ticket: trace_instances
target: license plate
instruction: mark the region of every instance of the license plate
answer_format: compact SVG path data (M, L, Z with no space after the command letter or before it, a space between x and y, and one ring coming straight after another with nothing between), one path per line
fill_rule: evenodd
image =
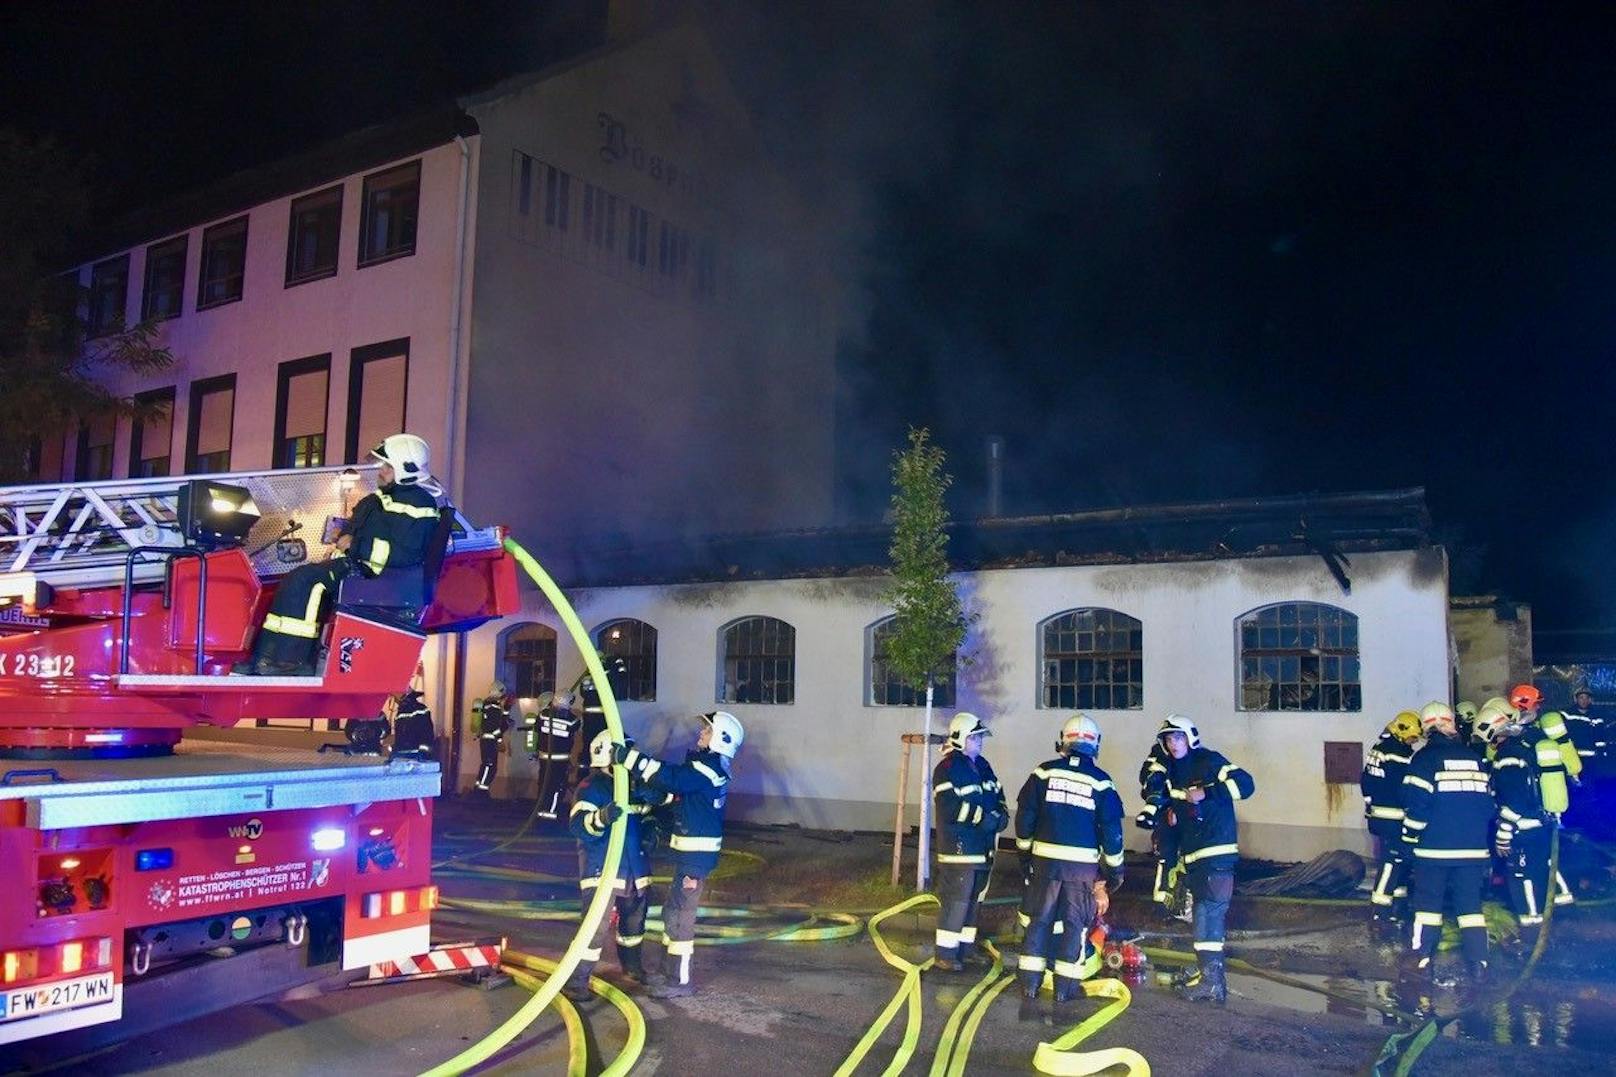
M93 975L0 992L0 1022L26 1018L54 1011L112 1001L114 985L112 972L108 971Z

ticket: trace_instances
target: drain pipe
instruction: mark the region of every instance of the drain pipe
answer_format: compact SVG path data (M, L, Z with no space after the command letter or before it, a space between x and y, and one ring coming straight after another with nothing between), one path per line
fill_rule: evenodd
M465 396L467 373L463 330L471 205L471 149L464 136L457 134L454 138L459 151L458 203L454 255L454 278L448 334L450 374L443 444L449 467L448 491L451 501L458 505L463 491L465 447L463 443ZM436 713L445 717L450 735L447 791L457 792L462 742L460 720L465 708L465 634L456 633L452 660L449 638L439 635L437 645L438 686L435 695Z

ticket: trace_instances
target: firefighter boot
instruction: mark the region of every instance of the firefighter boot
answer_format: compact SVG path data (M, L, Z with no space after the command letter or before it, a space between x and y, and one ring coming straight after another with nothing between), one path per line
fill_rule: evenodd
M589 974L581 969L577 969L569 978L561 990L562 995L575 1003L586 1003L592 1000L593 996L588 985Z
M1029 1000L1036 1000L1040 992L1044 975L1043 971L1023 971L1019 976L1023 998Z
M1182 996L1185 1000L1196 1002L1209 1001L1221 1004L1226 1001L1227 995L1224 960L1220 954L1205 958L1200 970L1201 974L1198 982L1183 989Z
M1056 976L1054 986L1054 1001L1058 1004L1070 1003L1084 995L1081 985L1081 981L1075 978L1062 976Z
M625 975L631 979L641 984L648 984L648 974L644 967L640 947L624 947L619 950L620 965Z

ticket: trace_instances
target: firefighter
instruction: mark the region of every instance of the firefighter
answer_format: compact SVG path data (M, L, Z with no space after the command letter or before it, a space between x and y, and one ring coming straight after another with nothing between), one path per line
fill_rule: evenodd
M1178 858L1174 828L1165 824L1164 808L1167 800L1166 783L1167 763L1171 757L1158 739L1153 744L1139 771L1140 794L1146 805L1134 818L1135 825L1152 833L1151 843L1156 862L1152 894L1153 900L1160 905L1162 916L1167 919L1175 918L1175 908L1193 902L1180 886L1182 874ZM1184 908L1176 914L1180 918L1189 916L1190 909Z
M321 628L341 580L354 572L373 577L385 569L407 568L423 564L439 519L435 494L442 492L430 477L428 443L413 434L394 434L370 451L371 457L381 461L377 490L360 499L341 531L335 557L296 568L281 580L256 638L252 657L233 668L234 674L314 676Z
M1236 802L1253 796L1255 786L1250 774L1218 753L1202 746L1198 730L1189 718L1172 714L1157 734L1169 756L1167 778L1169 825L1173 826L1194 902L1193 921L1197 968L1179 979L1184 999L1223 1003L1227 996L1224 959L1225 920L1233 895L1235 866L1238 860Z
M1421 736L1420 717L1412 711L1402 711L1390 722L1368 754L1360 782L1368 828L1374 840L1381 864L1371 896L1373 926L1381 935L1395 935L1406 897L1409 868L1402 840L1402 823L1404 812L1402 805L1403 779Z
M1482 906L1482 886L1490 866L1489 832L1495 810L1486 763L1474 749L1459 739L1455 716L1447 703L1431 702L1421 710L1421 725L1427 741L1415 755L1404 778L1403 839L1412 857L1411 902L1414 913L1409 949L1402 971L1409 978L1427 982L1433 978L1433 959L1442 931L1444 901L1451 902L1460 931L1462 953L1476 982L1486 979L1488 940Z
M1518 713L1525 730L1524 737L1534 750L1540 773L1540 789L1545 808L1558 817L1569 809L1571 784L1577 782L1582 769L1582 761L1570 739L1569 730L1559 712L1551 711L1538 714L1542 693L1532 685L1522 683L1511 690L1508 705Z
M1089 928L1109 907L1108 883L1112 890L1121 885L1123 864L1122 803L1111 779L1096 763L1102 737L1097 724L1083 713L1066 720L1055 748L1060 755L1034 769L1019 793L1016 817L1017 846L1031 853L1033 869L1021 906L1029 921L1018 963L1024 998L1035 999L1041 987L1054 923L1062 925L1054 968L1055 1002L1069 1002L1079 995Z
M1562 715L1578 755L1586 764L1604 758L1608 750L1607 719L1593 711L1592 696L1587 687L1576 689L1574 696L1574 706Z
M539 765L537 811L541 818L555 819L563 794L573 779L571 768L576 745L581 739L578 735L580 723L572 708L571 695L546 701L532 720L529 754ZM586 770L577 778L580 784L591 771ZM593 768L592 752L587 760Z
M582 908L586 911L601 881L611 824L623 810L613 800L611 735L604 730L591 741L588 756L590 767L577 787L569 814L569 829L578 843L579 875ZM650 798L642 783L631 779L623 845L614 887L617 955L622 972L640 983L647 981L642 956L650 870L641 848L638 823L650 805ZM588 981L595 964L600 960L614 916L604 915L582 958L562 990L568 998L581 1002L589 999Z
M491 795L491 788L497 772L499 755L509 750L504 737L513 724L509 714L509 703L503 683L496 681L491 684L489 693L473 705L473 714L478 723L480 759L480 767L475 789L485 795Z
M1462 742L1469 743L1472 738L1473 728L1479 709L1476 704L1467 699L1458 703L1454 708L1457 728Z
M436 758L436 732L433 718L421 692L412 687L398 698L391 754L392 758L411 758L429 760Z
M1499 818L1493 847L1508 869L1510 896L1521 930L1522 939L1528 946L1533 945L1543 922L1543 908L1550 892L1550 842L1556 818L1543 807L1536 751L1524 738L1525 727L1517 713L1506 708L1485 707L1477 719L1477 731L1496 746L1492 767L1492 783ZM1569 905L1574 897L1559 878L1553 899L1556 905Z
M992 734L976 715L960 711L950 722L945 753L932 774L937 840L935 855L940 906L935 934L935 964L940 970L963 971L967 959L973 958L977 934L976 913L988 886L998 834L1009 825L1009 815L1002 788L991 766L981 755L983 738Z
M718 711L700 715L704 725L695 748L687 753L684 763L663 763L628 745L615 745L614 758L625 765L654 792L676 795L674 831L668 843L675 856L669 896L664 906L665 974L649 976L652 996L661 998L682 997L696 993L689 974L694 948L696 915L705 881L719 863L732 762L743 741L745 731L737 718L728 712Z
M368 719L349 718L344 725L344 735L347 743L343 751L349 755L381 755L384 740L392 729L392 721L397 711L397 696L389 696L384 702L379 714L374 718Z

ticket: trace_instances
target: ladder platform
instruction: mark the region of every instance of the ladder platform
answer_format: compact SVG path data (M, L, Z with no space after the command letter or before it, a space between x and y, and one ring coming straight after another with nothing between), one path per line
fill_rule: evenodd
M305 690L324 686L324 678L320 676L254 676L235 674L197 675L191 674L119 674L117 678L118 687L135 691L146 690L168 692L178 689L190 691L215 691L237 693L269 688Z

